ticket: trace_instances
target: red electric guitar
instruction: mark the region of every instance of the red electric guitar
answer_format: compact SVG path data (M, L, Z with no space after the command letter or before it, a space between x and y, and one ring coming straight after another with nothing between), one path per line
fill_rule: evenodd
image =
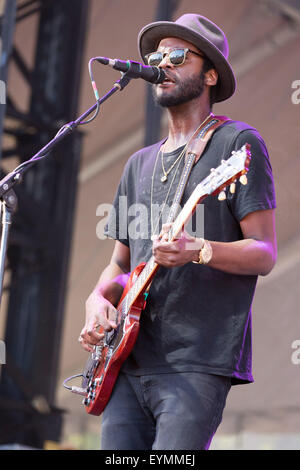
M76 393L84 396L83 404L85 405L87 413L100 416L108 402L120 369L123 363L130 353L135 343L139 329L139 321L141 313L145 306L148 288L159 266L152 256L147 263L139 264L131 274L117 308L117 328L106 333L100 345L94 347L94 351L90 355L83 373L69 378L64 382L65 387ZM226 197L223 191L226 186L233 184L239 176L242 184L246 184L247 180L245 174L248 170L251 157L250 144L245 144L240 150L233 152L228 160L222 162L216 169L212 169L210 174L197 186L173 223L169 236L170 241L174 240L184 227L199 203L207 196L220 193L219 198L221 200ZM65 382L79 376L83 376L82 387L67 387ZM234 187L230 186L231 191L234 192ZM104 332L100 326L99 332Z

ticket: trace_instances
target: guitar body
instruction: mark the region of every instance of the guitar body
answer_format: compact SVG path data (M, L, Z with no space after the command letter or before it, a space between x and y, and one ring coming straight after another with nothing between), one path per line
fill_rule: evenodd
M138 335L140 315L145 305L145 299L142 292L131 306L126 316L122 317L121 311L123 301L137 278L144 267L146 263L142 263L133 271L126 285L122 296L117 307L119 314L118 328L106 334L106 337L101 346L97 346L87 362L84 374L83 386L87 386L87 395L84 401L87 413L94 415L100 415L103 411L108 402L115 383L122 365L132 350Z

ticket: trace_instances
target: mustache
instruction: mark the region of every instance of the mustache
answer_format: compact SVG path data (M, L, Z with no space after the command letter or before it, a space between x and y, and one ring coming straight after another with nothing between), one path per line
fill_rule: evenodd
M171 73L170 74L168 70L168 74L165 70L166 79L165 77L165 80L170 80L170 81L175 83L177 82L177 78Z

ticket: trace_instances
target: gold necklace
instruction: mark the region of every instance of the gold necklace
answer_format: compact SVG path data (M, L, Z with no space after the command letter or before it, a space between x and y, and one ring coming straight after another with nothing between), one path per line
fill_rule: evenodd
M182 157L185 152L186 148L186 144L183 149L180 153L178 157L168 170L166 171L164 167L164 156L163 158L164 153L161 151L160 150L161 156L161 161L162 165L163 175L161 178L161 182L163 183L167 181L169 173L170 173L176 164Z
M154 229L153 226L153 202L154 182L154 178L157 164L159 155L159 151L157 154L153 172L152 176L151 191L150 203L151 221L151 240L154 237L163 214L168 198L176 176L178 171L180 162L179 161L175 171L168 189L167 194L163 203L158 217L157 218L156 225Z
M161 161L163 173L163 175L161 178L161 182L164 183L168 180L168 176L176 164L178 162L179 162L186 150L186 148L189 143L191 139L192 138L190 138L187 143L178 157L168 170L166 172L164 165L164 152L160 150L159 152L161 153ZM195 132L193 133L192 137L194 136L197 131L201 126L205 124L205 122L210 118L208 117L212 116L212 113L209 113L209 114L204 120L197 128ZM163 146L163 148L165 144L164 142Z

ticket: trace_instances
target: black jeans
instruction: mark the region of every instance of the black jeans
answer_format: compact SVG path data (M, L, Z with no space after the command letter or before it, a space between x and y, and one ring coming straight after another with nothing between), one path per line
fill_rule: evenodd
M203 450L209 448L212 439L221 421L226 399L231 386L230 378L226 377L195 372L179 373L148 375L138 377L120 374L115 385L111 398L103 414L101 446L101 450Z

